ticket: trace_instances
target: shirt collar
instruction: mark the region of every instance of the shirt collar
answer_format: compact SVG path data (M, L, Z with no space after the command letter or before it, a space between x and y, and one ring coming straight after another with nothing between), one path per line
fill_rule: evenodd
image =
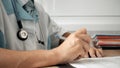
M26 4L29 0L20 0L22 6Z

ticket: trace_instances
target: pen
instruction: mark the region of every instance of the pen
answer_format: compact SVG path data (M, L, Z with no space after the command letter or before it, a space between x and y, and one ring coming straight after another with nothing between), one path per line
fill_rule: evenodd
M98 44L98 40L96 39L92 39L90 42L90 46L94 47L98 49L99 47L101 50L101 46L99 45Z

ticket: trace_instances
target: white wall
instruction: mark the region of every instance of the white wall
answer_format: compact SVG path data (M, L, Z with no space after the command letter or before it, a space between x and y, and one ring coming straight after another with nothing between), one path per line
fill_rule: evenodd
M56 22L63 27L69 30L75 30L80 28L81 27L85 27L90 31L120 31L120 0L41 0L43 5L45 8L45 9Z

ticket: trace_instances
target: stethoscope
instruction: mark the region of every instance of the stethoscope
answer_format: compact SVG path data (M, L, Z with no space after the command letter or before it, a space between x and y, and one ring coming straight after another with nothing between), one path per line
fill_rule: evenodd
M19 39L23 41L27 40L28 38L28 32L27 31L23 29L23 26L21 20L19 20L18 19L17 24L19 28L18 32L17 33L18 40ZM45 45L44 41L42 41L37 38L39 44L40 43L43 45Z
M17 20L17 24L19 29L17 33L18 40L19 39L23 41L27 40L28 38L28 33L25 29L24 31L23 25L20 19L17 18L17 13L16 12L17 10L16 3L14 3L14 1L17 1L15 0L13 1L14 5L15 10L13 11L15 11L15 15ZM45 45L44 41L42 41L37 38L39 44L40 43L43 45Z
M19 39L24 41L25 40L28 38L28 33L25 29L24 31L22 23L20 20L18 21L17 22L19 29L17 33L17 36Z
M17 6L16 2L17 4L17 0L11 0L11 1L13 5L15 16L16 16L17 24L19 28L18 33L17 31L17 36L20 40L25 41L28 37L28 32L27 31L23 29L23 26L20 18L19 20L19 16L16 14L20 14L16 12L18 12L17 8L18 10Z

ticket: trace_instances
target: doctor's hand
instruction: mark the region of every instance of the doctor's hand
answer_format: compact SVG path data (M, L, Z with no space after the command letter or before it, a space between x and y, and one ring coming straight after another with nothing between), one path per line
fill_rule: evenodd
M88 52L90 48L89 44L91 39L89 35L87 35L87 33L86 29L82 28L84 29L81 29L69 35L62 44L58 47L54 49L53 50L54 53L55 51L56 55L60 56L58 58L62 61L59 63L65 63L70 62L82 57L87 53L88 53Z

